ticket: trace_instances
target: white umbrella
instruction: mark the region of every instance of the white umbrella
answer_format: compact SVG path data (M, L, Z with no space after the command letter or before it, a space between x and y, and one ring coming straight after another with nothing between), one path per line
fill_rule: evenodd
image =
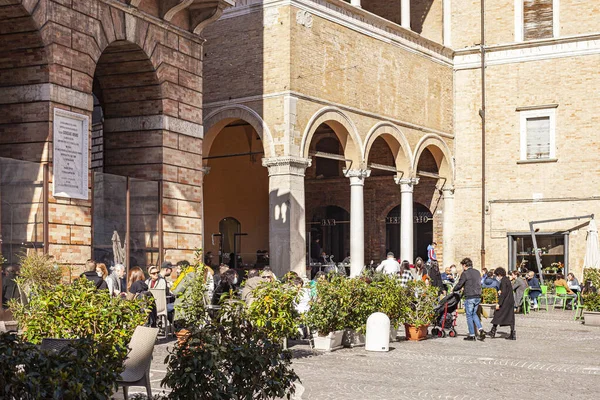
M594 219L592 219L589 224L586 245L586 251L584 261L584 268L593 268L600 269L600 246L598 238L598 230Z

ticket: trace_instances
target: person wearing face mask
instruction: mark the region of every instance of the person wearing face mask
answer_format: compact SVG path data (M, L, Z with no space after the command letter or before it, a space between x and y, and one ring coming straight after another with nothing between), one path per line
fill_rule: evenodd
M95 261L91 260L87 260L85 267L85 272L80 275L80 278L85 278L93 282L97 290L104 289L108 289L107 284L102 277L98 275L96 268L97 265Z
M97 263L96 266L96 274L104 280L106 280L108 276L108 271L105 264L101 263Z
M236 286L238 282L238 275L236 271L232 269L229 269L222 274L220 283L216 288L213 295L212 302L213 305L219 305L221 301L221 297L233 291L235 295Z
M121 264L116 264L113 268L112 272L106 279L107 286L111 297L125 297L125 289L122 284L122 279L125 274L125 267Z

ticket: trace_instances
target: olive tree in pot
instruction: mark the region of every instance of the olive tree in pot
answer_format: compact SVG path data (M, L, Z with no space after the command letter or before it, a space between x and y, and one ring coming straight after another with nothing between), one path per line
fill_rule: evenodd
M586 326L600 326L600 294L596 293L592 293L582 296L584 309L583 314L584 318L584 322Z
M488 318L492 318L498 302L498 291L494 288L482 288L482 301L481 306L483 311L483 315Z
M336 350L342 347L342 343L344 330L348 325L349 311L358 304L358 300L353 298L351 288L351 280L346 278L331 274L327 279L319 279L316 285L316 296L311 302L310 309L305 315L306 322L313 332L314 345L315 349L320 350L329 351Z
M439 300L438 291L438 287L428 286L423 281L413 281L408 283L405 289L406 302L403 308L402 316L405 327L406 335L406 339L416 341L426 339L428 326L433 322L434 314L434 310Z

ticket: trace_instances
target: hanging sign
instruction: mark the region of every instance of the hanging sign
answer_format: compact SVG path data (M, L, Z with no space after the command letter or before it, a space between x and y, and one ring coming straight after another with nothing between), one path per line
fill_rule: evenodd
M89 196L88 191L88 138L89 120L88 116L55 108L54 112L53 133L53 196L88 200Z

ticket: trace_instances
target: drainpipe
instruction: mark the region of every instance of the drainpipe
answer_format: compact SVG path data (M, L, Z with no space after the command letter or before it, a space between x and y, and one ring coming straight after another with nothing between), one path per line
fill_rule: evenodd
M485 84L486 80L485 68L486 64L485 41L485 0L481 0L481 10L480 14L481 18L481 41L480 45L481 59L481 101L482 105L479 112L481 119L481 166L482 170L481 179L481 268L485 268L485 235L486 201L486 86Z

